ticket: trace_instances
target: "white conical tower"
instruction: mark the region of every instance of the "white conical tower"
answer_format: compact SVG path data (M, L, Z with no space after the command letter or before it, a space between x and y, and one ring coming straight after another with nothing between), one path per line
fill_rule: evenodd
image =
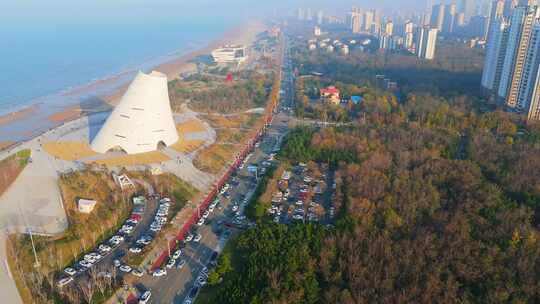
M171 110L166 75L159 72L154 71L149 74L139 72L116 107L91 143L91 147L95 152L104 153L112 149L121 149L130 154L149 152L157 150L160 144L171 145L177 142L179 138Z

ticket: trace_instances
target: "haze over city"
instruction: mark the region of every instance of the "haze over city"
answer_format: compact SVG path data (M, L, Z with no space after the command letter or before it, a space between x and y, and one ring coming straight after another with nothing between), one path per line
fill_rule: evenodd
M293 303L540 303L540 12L535 0L335 0L218 1L132 0L105 1L30 0L4 2L0 10L0 287L3 303L175 303L182 304Z

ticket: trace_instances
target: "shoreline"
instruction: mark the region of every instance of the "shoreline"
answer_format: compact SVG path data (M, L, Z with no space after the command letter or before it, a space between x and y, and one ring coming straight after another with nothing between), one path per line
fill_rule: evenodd
M45 103L37 98L35 103L9 113L0 116L0 137L7 137L1 141L19 144L31 140L46 132L67 122L82 118L95 112L109 111L119 100L124 93L135 74L140 70L146 71L157 70L167 75L169 81L176 79L183 73L196 71L196 65L191 61L202 55L209 54L212 49L227 43L238 43L249 44L260 33L266 29L266 25L258 21L249 21L226 31L217 38L208 42L205 46L189 50L184 53L179 52L175 55L170 54L161 57L163 61L155 60L155 64L142 63L138 68L122 71L117 74L106 77L66 91L62 91L52 95L59 98L58 102Z

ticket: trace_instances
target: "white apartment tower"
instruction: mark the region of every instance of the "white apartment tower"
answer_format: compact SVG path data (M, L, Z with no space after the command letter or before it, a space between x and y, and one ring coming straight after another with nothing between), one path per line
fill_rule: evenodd
M490 27L490 31L486 51L486 55L484 68L482 76L482 87L486 90L492 92L497 92L500 85L501 77L506 51L506 47L508 43L509 23L502 18L494 20Z
M435 53L438 30L435 28L431 28L426 26L424 27L418 27L415 41L416 39L415 45L416 43L416 55L420 58L431 60L435 59Z
M492 95L496 95L499 101L503 103L510 110L526 115L528 120L540 120L540 9L536 6L527 5L528 1L524 1L512 10L512 15L509 23L505 18L504 14L493 19L490 29L486 58L482 78L482 87Z

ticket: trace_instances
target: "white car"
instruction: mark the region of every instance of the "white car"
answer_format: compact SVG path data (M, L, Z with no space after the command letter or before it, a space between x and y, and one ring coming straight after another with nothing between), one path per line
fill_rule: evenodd
M198 242L202 239L202 235L201 234L197 234L194 238L193 240L194 242Z
M132 247L128 249L130 250L129 251L132 253L136 253L135 254L143 252L141 251L143 250L139 247Z
M111 247L107 245L103 244L101 244L100 246L99 244L98 250L103 253L106 253L111 251Z
M192 241L194 236L192 235L194 234L188 234L185 239L186 242L188 242Z
M165 275L167 275L167 271L164 269L156 269L158 270L154 271L152 275L155 277L167 276Z
M149 291L145 291L141 296L138 303L140 304L144 304L148 303L149 300L151 296L151 292Z
M119 267L120 271L128 273L132 271L132 268L128 265L123 265Z
M82 261L80 261L79 264L84 267L87 268L93 267L91 266L94 264L88 261L84 260Z
M117 259L116 258L113 262L114 266L116 267L120 267L121 265L121 261Z
M142 277L144 274L144 272L138 269L133 269L131 273L133 275L137 277Z
M74 280L73 277L67 277L62 279L57 282L57 286L60 288L70 283Z
M210 205L208 210L209 212L213 212L215 208L215 206L214 205Z
M203 218L207 219L206 218L210 215L210 212L209 211L205 211L203 214Z
M205 221L204 218L201 218L197 223L198 226L202 226L203 225Z
M232 211L235 212L239 209L239 206L237 205L233 205L232 207Z
M174 258L170 258L167 264L166 263L166 268L170 269L173 268L176 263L176 260Z
M178 250L175 251L172 256L174 258L172 259L177 259L181 256L182 252L179 248Z
M65 273L71 276L75 275L78 272L74 269L69 267L65 269L64 268L64 273Z

